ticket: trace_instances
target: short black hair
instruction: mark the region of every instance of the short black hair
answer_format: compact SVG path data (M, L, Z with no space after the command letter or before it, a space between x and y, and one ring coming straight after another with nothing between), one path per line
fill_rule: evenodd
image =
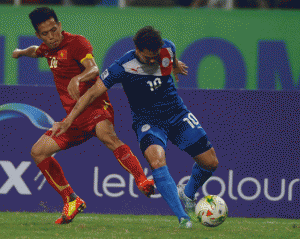
M160 31L156 30L153 26L145 26L138 31L133 38L134 43L137 49L141 51L142 51L145 49L154 52L158 51L164 44L164 42L161 36L161 35Z
M34 9L29 15L29 17L33 26L37 33L38 31L38 26L42 23L52 18L54 18L55 21L58 22L58 19L56 14L53 9L52 9L48 7L41 7Z

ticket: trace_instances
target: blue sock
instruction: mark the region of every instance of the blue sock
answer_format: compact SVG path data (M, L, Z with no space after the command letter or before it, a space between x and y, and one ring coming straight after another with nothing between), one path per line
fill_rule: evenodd
M152 173L156 186L158 190L162 196L174 213L178 218L179 221L181 217L185 218L189 219L189 217L184 210L179 198L178 195L177 187L175 183L168 170L168 166L164 166L153 170Z
M190 179L185 187L185 189L184 191L186 196L190 198L190 199L194 199L196 193L201 186L212 176L214 172L206 170L201 167L196 163L193 165L192 174L190 178Z

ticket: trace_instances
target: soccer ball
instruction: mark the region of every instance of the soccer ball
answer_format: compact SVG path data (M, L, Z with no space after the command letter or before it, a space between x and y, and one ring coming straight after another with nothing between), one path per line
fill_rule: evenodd
M210 195L203 197L197 204L195 208L196 217L204 226L211 227L215 227L223 223L227 217L228 215L228 208L225 202L221 197L214 195Z

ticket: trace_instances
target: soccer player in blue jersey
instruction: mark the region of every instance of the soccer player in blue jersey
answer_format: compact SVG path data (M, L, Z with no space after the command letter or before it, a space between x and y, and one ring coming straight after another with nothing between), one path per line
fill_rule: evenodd
M219 164L214 149L208 139L206 133L196 118L187 108L178 94L171 75L172 70L177 80L177 74L187 74L187 66L182 62L177 60L175 46L171 41L162 39L160 32L149 25L138 31L134 37L135 49L128 52L103 72L100 78L77 102L72 111L63 122L56 122L53 127L53 134L58 135L64 133L79 114L91 103L115 84L121 82L128 98L131 109L133 121L132 127L136 133L140 147L152 170L152 174L157 188L178 219L180 228L191 228L192 224L188 213L193 212L196 204L195 195L197 191L214 172ZM170 174L166 162L165 152L168 140L190 155L196 161L192 169L192 173L187 185L178 188ZM184 202L186 213L183 208L180 199Z

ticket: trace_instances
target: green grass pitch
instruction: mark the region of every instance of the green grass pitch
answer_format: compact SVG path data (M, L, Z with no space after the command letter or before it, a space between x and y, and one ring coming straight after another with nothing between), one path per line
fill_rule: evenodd
M295 219L257 218L227 218L223 224L215 228L204 227L199 223L193 222L193 229L179 229L177 218L173 216L127 215L110 215L83 213L76 216L72 223L65 225L55 225L54 222L60 215L59 213L43 213L39 212L35 213L23 212L0 212L0 238L6 239L15 238L23 239L48 238L82 238L86 239L91 238L138 238L142 239L147 238L189 238L212 239L219 238L223 239L258 238L285 238L289 239L296 238L300 238L300 221Z

